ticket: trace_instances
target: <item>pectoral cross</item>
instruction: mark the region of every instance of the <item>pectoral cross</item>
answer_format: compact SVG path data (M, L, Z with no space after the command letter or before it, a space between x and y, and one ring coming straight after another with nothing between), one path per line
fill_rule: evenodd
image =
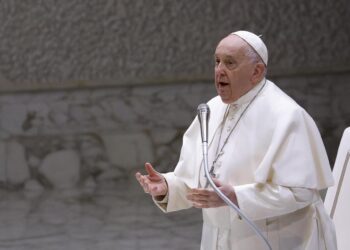
M212 165L210 170L209 173L211 176L211 177L215 178L216 176L216 174L214 172L214 165Z
M221 165L221 161L216 161L218 160L214 161L210 169L209 174L210 174L212 178L218 178L219 176L219 174L218 173L214 173L215 170L220 168ZM205 187L206 189L209 185L209 181L207 180Z

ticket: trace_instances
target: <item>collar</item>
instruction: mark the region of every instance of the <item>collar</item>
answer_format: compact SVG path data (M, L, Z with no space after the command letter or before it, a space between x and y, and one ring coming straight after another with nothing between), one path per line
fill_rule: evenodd
M239 98L239 99L229 105L233 106L240 106L251 101L256 95L259 91L264 85L266 81L266 78L263 78L262 81L261 81L255 86L245 94Z

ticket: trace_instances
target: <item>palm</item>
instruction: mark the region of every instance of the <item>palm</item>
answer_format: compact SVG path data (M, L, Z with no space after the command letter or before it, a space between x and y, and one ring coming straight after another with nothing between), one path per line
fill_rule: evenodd
M152 196L158 196L165 195L167 191L167 186L165 180L160 177L154 178L152 177L148 177L150 181L149 186L149 191Z
M146 163L145 166L148 175L143 175L139 173L139 172L135 174L136 178L139 182L140 184L143 188L146 193L148 193L153 196L164 196L166 195L168 191L168 187L164 177L159 173L153 169L152 165L150 163Z

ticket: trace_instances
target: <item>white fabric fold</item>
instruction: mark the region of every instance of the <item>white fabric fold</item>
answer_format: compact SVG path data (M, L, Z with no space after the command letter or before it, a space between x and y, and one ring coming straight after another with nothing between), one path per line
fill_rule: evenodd
M303 109L271 82L267 81L266 85L249 107L233 131L220 159L222 163L218 170L219 180L223 183L232 185L236 192L239 206L244 213L256 223L268 238L274 250L298 249L303 250L336 249L335 232L332 222L324 211L322 202L319 197L318 190L326 188L333 184L333 178L325 149L321 137L313 120ZM184 135L182 148L179 161L174 171L164 175L169 186L168 203L156 204L165 212L169 212L192 207L186 196L188 189L198 187L201 174L202 155L199 123L195 118ZM201 249L206 250L219 249L266 249L262 242L244 222L238 218L236 212L226 207L203 209L203 232ZM228 105L223 104L219 96L208 102L211 112L211 118L209 122L209 159L214 159L218 141L217 137ZM249 93L238 100L238 104L243 105L242 100L248 100L253 92Z

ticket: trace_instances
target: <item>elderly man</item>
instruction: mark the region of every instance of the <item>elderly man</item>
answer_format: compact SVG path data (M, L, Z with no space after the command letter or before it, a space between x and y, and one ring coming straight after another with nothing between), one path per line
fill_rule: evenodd
M215 84L218 95L208 102L211 112L209 124L209 140L208 159L216 184L223 193L240 208L242 212L260 228L274 250L287 250L291 249L310 250L336 249L335 231L331 220L324 210L323 203L319 195L319 190L326 188L333 184L330 166L323 143L315 123L305 110L283 92L273 83L265 78L268 59L267 48L261 39L253 33L245 31L236 31L220 41L215 52ZM146 193L150 194L158 206L165 212L170 212L191 207L202 208L203 214L203 223L201 249L240 249L249 250L266 249L264 243L234 211L228 207L212 189L208 188L203 169L199 121L195 119L184 135L180 158L174 171L164 174L157 173L149 162L145 166L148 176L136 172L136 177Z

